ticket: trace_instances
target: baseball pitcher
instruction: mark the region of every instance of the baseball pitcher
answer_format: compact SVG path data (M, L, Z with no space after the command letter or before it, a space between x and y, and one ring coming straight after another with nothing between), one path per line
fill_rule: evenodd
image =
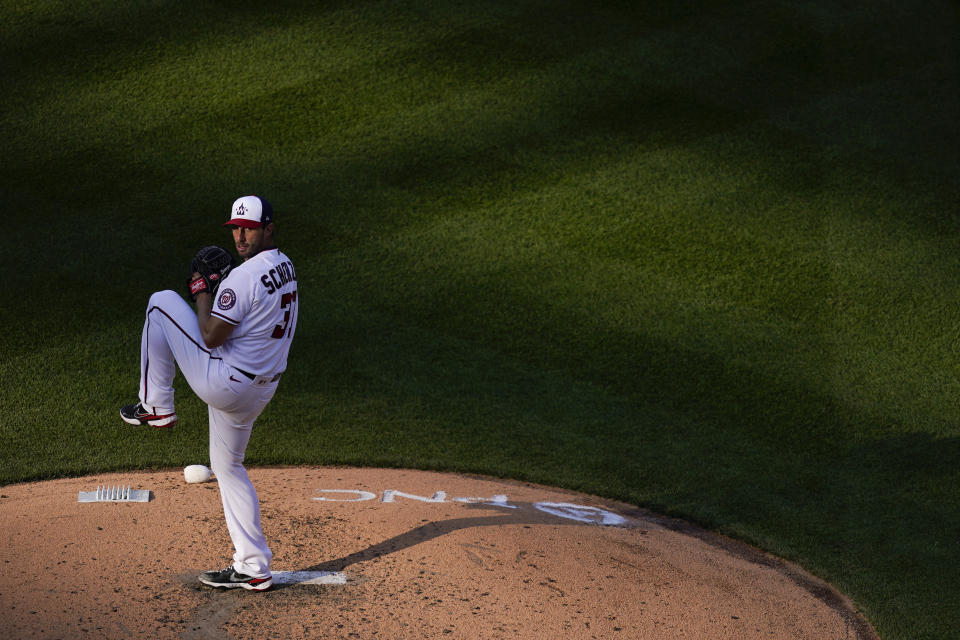
M172 429L176 423L173 382L177 365L193 391L208 405L210 466L218 481L226 523L235 551L232 564L223 570L206 571L198 579L208 586L262 591L272 587L271 553L262 530L258 497L242 462L255 420L273 397L286 364L298 317L298 287L293 263L275 246L273 208L265 199L252 195L238 198L232 206L230 219L223 225L231 229L236 252L243 262L238 265L230 253L218 247L203 247L193 259L187 287L196 311L178 294L169 290L154 293L149 299L141 342L141 369L139 402L120 408L121 416L126 423Z

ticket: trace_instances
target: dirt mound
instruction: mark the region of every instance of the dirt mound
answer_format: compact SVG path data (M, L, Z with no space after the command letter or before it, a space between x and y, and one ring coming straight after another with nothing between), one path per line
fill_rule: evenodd
M629 506L552 488L486 478L412 471L345 468L267 468L249 470L261 500L264 530L273 549L276 584L270 592L222 591L200 586L195 577L203 570L228 566L232 550L223 520L216 482L186 484L181 471L114 474L0 487L0 534L5 582L0 588L0 629L7 637L30 638L438 638L465 639L536 638L782 638L799 639L876 638L874 632L843 596L798 568L739 543ZM149 492L149 502L78 502L79 493L100 486L127 486Z

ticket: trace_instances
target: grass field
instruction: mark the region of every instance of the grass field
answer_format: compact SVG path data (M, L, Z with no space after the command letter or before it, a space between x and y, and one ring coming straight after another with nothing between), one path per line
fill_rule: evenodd
M248 464L370 465L478 472L583 490L681 516L798 562L851 596L885 640L960 638L960 232L960 53L956 4L948 2L610 1L141 2L8 2L0 6L0 122L4 143L0 188L6 225L0 259L0 484L121 469L174 467L206 461L206 410L178 380L180 426L173 433L147 433L121 424L116 409L135 398L144 304L154 289L182 290L190 257L200 245L230 243L219 224L236 196L256 191L274 202L280 245L297 265L302 311L289 368L277 396L258 423L247 456Z

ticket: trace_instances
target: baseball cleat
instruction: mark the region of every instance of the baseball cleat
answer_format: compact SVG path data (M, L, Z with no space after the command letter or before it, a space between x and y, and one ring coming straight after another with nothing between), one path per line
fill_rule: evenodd
M159 415L146 411L140 402L124 406L120 409L120 414L123 420L129 424L138 425L148 424L148 425L159 428L173 428L177 422L177 417L175 413Z
M270 589L272 585L272 576L264 578L254 578L238 572L231 566L221 570L213 570L202 573L199 577L200 582L211 587L224 588L242 588L257 591L264 591Z

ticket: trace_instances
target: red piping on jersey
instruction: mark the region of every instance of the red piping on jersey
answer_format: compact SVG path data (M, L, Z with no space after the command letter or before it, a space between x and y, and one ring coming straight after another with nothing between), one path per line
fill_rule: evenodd
M215 316L222 319L228 323L234 326L238 326L239 322L228 317L215 311L211 311L211 315Z

